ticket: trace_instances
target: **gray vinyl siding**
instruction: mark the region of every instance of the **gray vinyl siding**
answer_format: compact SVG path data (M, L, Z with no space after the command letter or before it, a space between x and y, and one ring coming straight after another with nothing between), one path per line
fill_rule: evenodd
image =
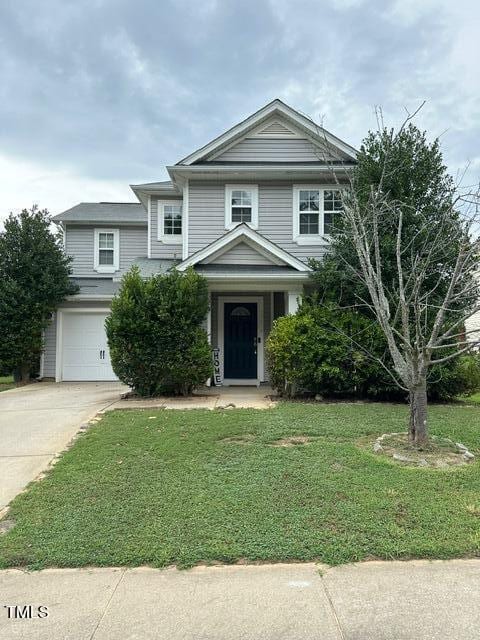
M147 227L143 226L97 225L80 226L66 225L66 253L73 257L72 268L72 275L78 277L119 277L127 271L135 261L136 258L147 256ZM94 229L103 228L119 228L119 262L120 270L112 274L100 274L94 270Z
M165 201L177 201L182 200L181 196L175 195L177 196L157 198L152 197L151 202L151 258L168 259L182 259L182 244L165 244L158 240L158 200Z
M43 378L55 378L56 372L56 328L57 324L56 319L56 314L53 314L51 322L46 329L44 333L44 344L43 367Z
M281 138L246 138L231 148L216 156L212 157L215 161L234 162L315 162L335 159L332 154L314 146L309 140L296 138L291 139L283 137Z
M325 251L325 247L316 245L299 245L293 241L293 182L272 182L257 183L259 188L259 233L296 257L306 262L309 257L321 258ZM225 224L225 183L217 182L191 182L189 189L189 255L195 253L226 233Z
M254 249L243 242L235 246L218 257L213 260L214 264L225 264L248 265L272 265L272 261L259 253Z
M272 323L272 292L254 292L225 292L217 293L213 292L211 296L211 342L212 348L218 348L223 349L223 345L219 345L218 334L218 301L219 297L234 297L241 301L242 297L263 297L264 315L263 319L264 331L264 358L265 356L265 343L271 329ZM264 372L264 381L269 381L268 372L265 361Z

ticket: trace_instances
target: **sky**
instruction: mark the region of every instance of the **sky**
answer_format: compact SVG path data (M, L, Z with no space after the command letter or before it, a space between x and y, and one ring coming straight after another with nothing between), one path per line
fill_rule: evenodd
M463 186L480 180L480 3L471 0L139 0L0 0L0 220L34 203L56 214L82 201L135 201L128 184L168 179L165 169L277 97L316 120L345 141L357 147L369 129L376 128L375 107L381 107L386 125L397 126L425 100L416 122L432 138L440 136L447 167L454 176L463 176Z

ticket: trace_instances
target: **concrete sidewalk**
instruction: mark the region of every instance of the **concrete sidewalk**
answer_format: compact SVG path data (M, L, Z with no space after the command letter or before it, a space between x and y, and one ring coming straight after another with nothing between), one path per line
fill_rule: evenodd
M58 569L29 573L13 570L0 572L0 639L68 640L234 640L467 640L479 637L480 619L480 560L449 561L373 562L322 569L312 564L200 567L187 571L148 569ZM30 605L48 607L48 618L8 619L8 611L13 612L12 605Z

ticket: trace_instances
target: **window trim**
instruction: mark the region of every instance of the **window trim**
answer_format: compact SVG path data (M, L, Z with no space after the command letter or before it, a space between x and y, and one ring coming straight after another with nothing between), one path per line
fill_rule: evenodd
M225 184L225 229L230 230L241 224L246 224L253 229L258 229L258 184ZM242 190L251 191L252 195L252 211L251 222L232 222L232 192L236 190Z
M165 244L170 244L179 245L183 244L184 224L185 222L183 201L180 197L175 199L163 200L157 200L157 240ZM170 205L179 205L182 207L182 215L181 219L182 225L182 234L165 234L164 229L164 207Z
M330 235L324 233L324 191L334 190L335 191L342 191L339 185L321 184L295 184L293 187L293 241L300 245L321 245L328 244ZM320 192L319 203L321 205L319 209L319 234L300 234L300 227L299 194L301 190L317 190Z
M119 270L119 265L120 259L119 252L119 228L94 228L94 270L100 273L114 273ZM101 265L99 261L99 235L102 233L112 233L114 237L113 258L113 265Z

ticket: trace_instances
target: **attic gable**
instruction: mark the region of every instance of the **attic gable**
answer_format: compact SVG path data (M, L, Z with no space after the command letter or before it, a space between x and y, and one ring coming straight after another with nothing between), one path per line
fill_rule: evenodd
M226 159L222 156L238 144L254 147L257 152L259 144L262 140L275 143L278 153L273 152L273 160L261 160L257 157L246 157L245 161L256 161L289 162L289 152L280 151L281 145L275 141L279 140L295 148L295 141L302 140L303 152L299 160L295 159L290 162L322 162L318 157L318 153L311 152L318 147L329 152L326 159L351 162L355 160L356 150L281 101L276 99L255 113L182 160L176 165L208 164L208 162L239 162L235 159ZM280 160L283 154L288 160ZM310 155L311 160L304 159Z
M200 264L223 264L246 265L261 265L265 266L278 265L284 265L285 263L277 258L267 251L263 250L247 239L240 238L204 259Z

